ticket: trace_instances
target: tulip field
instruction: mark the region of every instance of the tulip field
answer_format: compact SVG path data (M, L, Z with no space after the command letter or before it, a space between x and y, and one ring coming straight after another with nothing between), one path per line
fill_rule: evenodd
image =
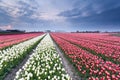
M27 34L16 34L8 35L10 34L6 35L0 35L0 49L4 48L8 46L12 46L11 45L19 43L26 40L30 39L39 35L43 33L29 33Z
M54 40L59 46L60 47L71 62L72 63L73 63L78 70L79 71L79 75L85 79L92 80L120 80L120 39L119 37L111 36L107 35L109 34L98 34L92 33L94 34L82 33L51 33L51 37L52 36Z
M70 42L85 48L91 50L93 53L94 51L94 54L103 58L104 59L106 59L112 61L113 63L120 64L120 38L116 37L111 37L106 35L108 34L103 34L99 35L95 34L97 35L93 34L94 35L90 34L92 35L88 34L57 34L58 37L62 37L61 38L66 40Z
M120 80L120 37L116 36L112 36L107 33L23 33L25 34L1 35L0 36L0 80L77 80L79 79L74 79L69 72L65 67L65 62L62 58L60 54L64 55L64 59L65 57L69 63L74 67L75 71L79 76L81 78L78 80ZM21 64L26 57L26 56L30 56L28 58L22 66L22 67L17 68L17 71L14 71L19 64ZM6 79L7 75L11 74L13 72L11 71L15 72L11 79L9 77ZM62 52L60 53L58 52L55 45L57 45L57 48Z
M38 41L39 43L39 41L44 35L40 36L39 36L24 42L22 42L16 45L13 45L13 46L6 49L0 51L0 79L2 79L2 76L3 78L6 73L7 75L7 71L8 72L22 60L25 56L25 54L26 56L28 52L29 54L29 52L32 48L32 46L33 48Z
M19 70L16 74L17 74L15 80L20 80L18 79L23 80L70 80L70 76L69 78L68 74L66 74L65 70L62 65L62 63L58 54L57 54L53 44L52 40L48 34L38 45L34 52L30 57L29 59L23 67L23 68Z

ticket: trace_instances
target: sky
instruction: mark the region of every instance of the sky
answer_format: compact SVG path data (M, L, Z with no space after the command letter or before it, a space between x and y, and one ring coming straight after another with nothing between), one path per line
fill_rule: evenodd
M0 29L6 30L7 29L17 29L29 31L42 31L46 30L59 31L77 31L75 30L84 31L93 31L97 30L102 31L120 31L120 0L0 0Z

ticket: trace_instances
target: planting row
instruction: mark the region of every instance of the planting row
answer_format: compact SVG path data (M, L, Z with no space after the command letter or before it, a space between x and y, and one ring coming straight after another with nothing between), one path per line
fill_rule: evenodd
M71 33L72 34L68 33L69 35L82 39L87 40L91 40L95 42L98 42L112 45L119 45L120 47L120 38L115 36L111 36L110 34L104 33L73 33L75 34ZM66 34L67 34L67 33L66 32Z
M44 39L40 42L34 51L32 55L30 55L30 57L26 63L16 74L16 76L14 80L71 80L67 73L66 72L62 65L62 63L60 58L56 51L51 38L49 35L50 34L47 34Z
M71 43L60 38L53 34L51 34L53 38L59 46L63 51L68 58L72 63L78 70L80 74L79 75L83 78L91 80L119 80L120 78L120 65L115 64L109 61L105 61L101 58L99 58L99 57L88 52L80 48L75 45L71 44Z
M0 49L5 48L3 47L11 46L11 45L19 43L32 38L35 37L39 36L40 35L44 33L27 33L25 34L20 34L6 35L0 35Z
M5 75L14 67L22 60L23 60L26 55L30 52L33 47L34 49L34 46L36 46L40 40L41 40L44 35L40 35L42 36L39 36L30 40L23 42L20 43L16 45L13 45L12 47L2 50L0 50L0 80L2 80L2 77L3 79Z
M54 33L53 34L66 40L71 42L72 43L80 46L94 53L94 54L99 56L103 58L104 59L109 60L117 64L120 64L120 46L116 45L113 45L105 43L97 42L92 40L92 37L90 41L90 38L88 41L85 37L85 40L82 36L81 38L81 34L79 37L76 37L75 33L74 36L71 32L71 34L63 34L59 33L61 34L56 33L58 34Z

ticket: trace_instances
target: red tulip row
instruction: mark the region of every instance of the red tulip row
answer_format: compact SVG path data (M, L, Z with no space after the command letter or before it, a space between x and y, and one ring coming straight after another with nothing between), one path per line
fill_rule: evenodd
M105 43L115 45L119 45L120 47L120 38L115 36L110 36L109 34L103 33L105 34L101 33L103 34L93 33L73 33L75 34L71 34L69 35L73 36L86 40L91 40L97 42Z
M59 46L64 52L66 55L72 62L76 66L80 73L80 76L84 78L86 78L90 80L119 80L120 78L120 65L115 64L109 61L105 61L101 58L99 58L99 57L88 52L70 43L69 42L62 39L53 34L51 34L52 37Z
M11 46L11 45L19 43L32 38L40 35L44 33L30 33L28 34L21 34L7 35L0 35L0 49L5 48L3 47Z
M78 45L91 50L97 53L95 54L98 55L99 55L104 58L107 58L115 63L119 64L120 62L120 46L111 44L107 44L109 43L109 41L106 43L103 42L105 41L101 42L93 40L95 38L91 37L91 39L89 38L85 39L87 38L84 39L83 37L80 36L82 35L77 34L71 34L73 33L69 34L71 33L67 34L60 34L56 33L58 34L54 33L53 34L58 36L66 40ZM79 35L79 37L77 36ZM96 36L98 36L97 34ZM90 37L89 35L88 37ZM118 39L120 39L119 37ZM120 45L120 42L119 43Z

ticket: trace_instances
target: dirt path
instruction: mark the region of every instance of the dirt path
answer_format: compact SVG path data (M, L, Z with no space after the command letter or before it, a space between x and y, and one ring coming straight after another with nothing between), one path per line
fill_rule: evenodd
M84 80L80 78L78 74L75 70L74 66L68 61L64 55L64 54L59 48L56 44L57 43L53 42L57 51L60 56L62 60L63 65L67 73L71 76L72 80Z

